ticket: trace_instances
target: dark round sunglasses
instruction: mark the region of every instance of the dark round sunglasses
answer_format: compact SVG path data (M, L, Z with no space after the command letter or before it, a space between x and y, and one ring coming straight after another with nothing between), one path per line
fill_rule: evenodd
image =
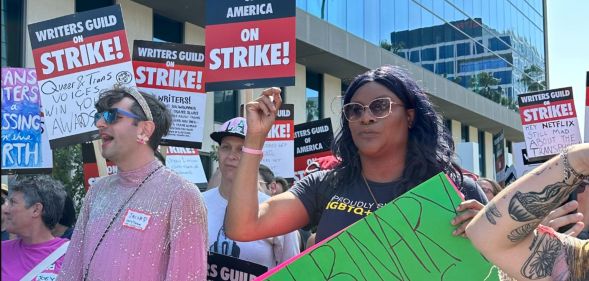
M96 123L102 118L104 118L105 123L109 125L112 124L118 119L119 115L127 117L136 119L137 120L141 120L142 118L130 112L117 108L111 108L109 109L101 112L97 112L94 116L94 124L96 127Z

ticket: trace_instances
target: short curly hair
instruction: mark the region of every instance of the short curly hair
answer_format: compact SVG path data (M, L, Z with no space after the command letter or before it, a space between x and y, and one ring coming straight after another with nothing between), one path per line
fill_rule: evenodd
M150 147L156 152L163 136L167 135L172 123L172 115L170 111L163 102L159 101L157 97L143 92L138 92L143 96L147 103L152 114L155 125L155 129L149 140ZM101 112L111 108L114 104L119 102L126 97L132 99L134 102L130 110L134 114L140 117L142 121L147 120L146 114L143 111L141 107L126 88L114 88L101 94L95 105L97 112Z

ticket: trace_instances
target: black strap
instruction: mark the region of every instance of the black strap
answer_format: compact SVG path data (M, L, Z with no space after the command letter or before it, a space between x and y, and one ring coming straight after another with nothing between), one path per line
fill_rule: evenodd
M98 248L101 244L107 233L110 229L114 222L125 207L128 203L134 196L143 184L157 171L163 167L164 166L160 166L149 174L135 189L131 195L121 206L117 211L111 220L109 224L103 233L99 241L95 247L93 251L90 259L88 263L85 268L84 273L83 280L86 281L88 276L90 265L93 259Z

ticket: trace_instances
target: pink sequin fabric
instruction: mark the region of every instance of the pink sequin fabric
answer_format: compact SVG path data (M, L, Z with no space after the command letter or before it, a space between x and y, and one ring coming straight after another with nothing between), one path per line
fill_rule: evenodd
M58 280L83 280L84 272L88 268L87 280L206 280L207 270L207 220L206 210L199 189L155 160L142 168L102 178L88 192L77 222ZM152 174L121 211L97 249L91 262L92 253L115 214L129 198L144 179ZM128 213L139 214L133 217Z

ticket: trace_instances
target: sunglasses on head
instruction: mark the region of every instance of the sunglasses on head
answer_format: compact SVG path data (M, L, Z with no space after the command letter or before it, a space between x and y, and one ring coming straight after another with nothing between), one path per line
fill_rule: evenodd
M141 117L138 116L130 112L117 108L111 108L104 111L96 113L94 116L94 124L96 127L96 124L99 120L103 118L105 122L105 123L109 125L114 123L118 118L119 116L123 116L136 119L137 120L141 120Z
M368 105L363 105L359 103L353 102L344 105L342 110L345 118L350 122L355 122L360 120L365 110L368 109L369 113L376 118L384 118L390 115L392 106L393 105L403 106L403 105L393 101L388 97L383 97L372 100Z

